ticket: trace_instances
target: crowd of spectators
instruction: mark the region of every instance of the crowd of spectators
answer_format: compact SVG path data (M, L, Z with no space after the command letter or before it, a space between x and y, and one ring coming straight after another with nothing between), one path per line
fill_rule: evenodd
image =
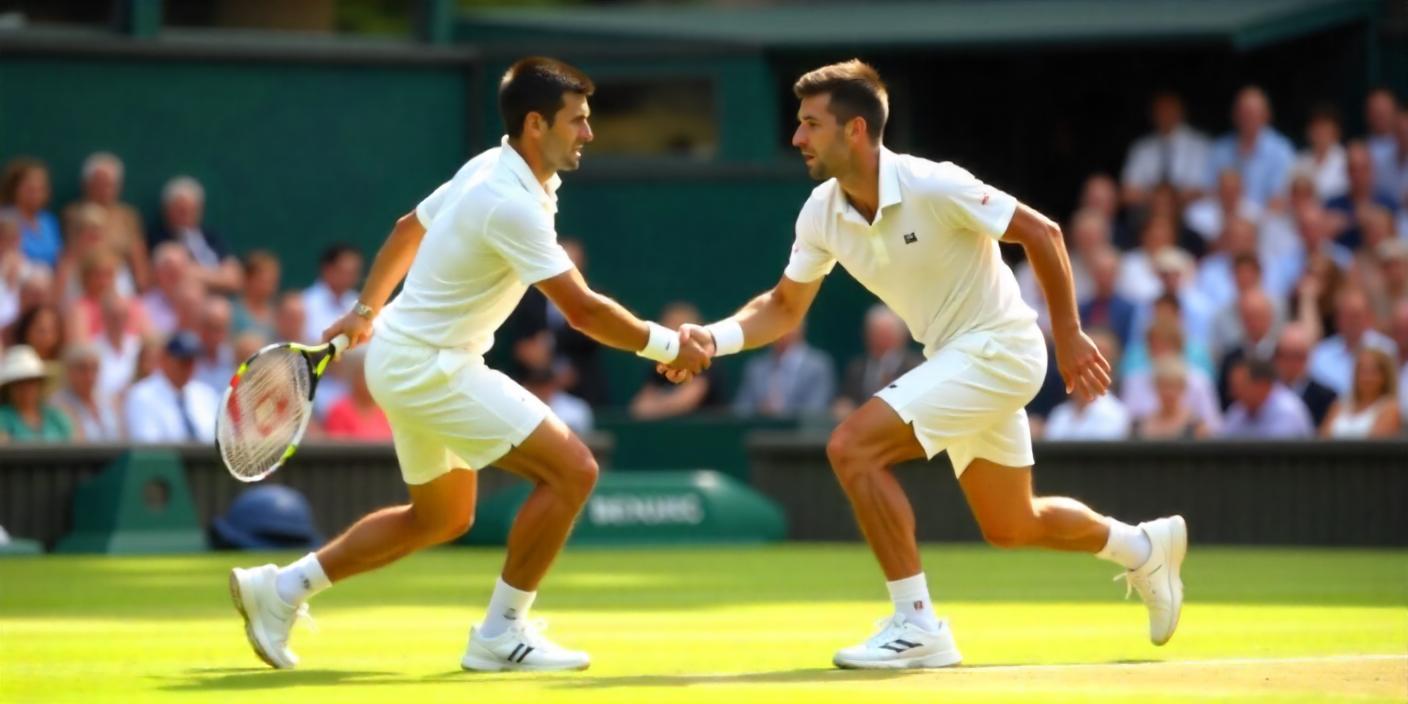
M1212 437L1381 437L1403 433L1408 408L1408 114L1386 90L1366 98L1368 133L1345 143L1340 117L1330 106L1311 111L1300 151L1271 125L1271 102L1261 90L1247 86L1233 100L1231 133L1213 139L1187 124L1179 95L1160 93L1151 102L1152 131L1130 147L1120 178L1094 173L1084 184L1065 230L1082 323L1116 370L1113 393L1088 403L1068 398L1051 362L1046 386L1028 408L1036 435L1054 440L1185 439ZM0 181L0 441L210 442L218 398L238 362L273 340L312 341L355 302L365 262L357 248L336 244L321 254L317 279L305 288L284 288L279 257L263 249L239 253L204 219L205 189L189 176L172 177L162 191L159 221L148 224L122 197L124 164L113 154L97 153L82 163L82 195L54 215L46 165L23 157L9 162ZM923 361L900 318L880 304L867 311L858 333L864 351L841 367L798 329L746 360L731 381L721 365L678 387L647 369L630 398L610 399L600 346L576 331L541 293L531 288L498 337L508 372L580 433L592 430L598 411L619 407L642 421L703 413L840 420L880 389ZM353 353L320 383L311 435L379 441L390 438L389 426L365 387L361 355ZM1049 326L1043 294L1029 265L1015 266L1022 296ZM659 321L671 327L701 321L695 305L676 301L659 312ZM588 264L582 243L566 237L561 243L581 270Z

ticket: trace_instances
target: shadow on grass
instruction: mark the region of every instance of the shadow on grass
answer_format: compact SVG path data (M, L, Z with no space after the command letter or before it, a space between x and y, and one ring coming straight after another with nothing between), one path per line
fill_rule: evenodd
M275 670L267 668L252 667L248 668L196 668L185 671L184 676L176 678L168 678L160 688L167 691L252 690L301 686L317 686L350 683L361 685L374 684L413 684L421 680L390 672L372 671L302 669L296 670Z

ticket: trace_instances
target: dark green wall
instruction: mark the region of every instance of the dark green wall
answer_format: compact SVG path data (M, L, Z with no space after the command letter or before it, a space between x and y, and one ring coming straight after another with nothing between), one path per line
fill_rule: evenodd
M238 251L271 246L286 258L285 286L301 286L312 280L317 251L332 241L348 240L373 253L395 219L454 170L468 153L464 70L456 67L406 68L297 63L112 58L0 57L0 159L26 153L49 162L55 183L55 204L60 207L76 194L80 163L89 152L106 148L127 161L127 199L155 218L161 185L171 176L187 172L204 182L208 193L207 223L224 234Z

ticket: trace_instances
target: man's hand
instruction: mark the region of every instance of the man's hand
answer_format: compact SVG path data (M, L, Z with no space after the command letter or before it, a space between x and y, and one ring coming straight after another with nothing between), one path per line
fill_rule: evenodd
M704 327L693 324L682 324L679 330L681 349L680 356L670 365L661 364L657 365L657 372L662 374L673 383L680 384L693 378L698 372L690 370L681 363L687 349L693 347L699 349L705 357L705 362L701 371L708 368L710 361L716 350L712 336Z
M1059 372L1065 384L1066 391L1087 402L1092 401L1105 393L1111 384L1110 364L1102 355L1093 341L1077 326L1067 333L1055 332L1055 350Z
M322 332L321 340L326 343L340 334L345 334L350 342L344 352L352 349L368 341L372 335L372 320L350 311L343 316Z

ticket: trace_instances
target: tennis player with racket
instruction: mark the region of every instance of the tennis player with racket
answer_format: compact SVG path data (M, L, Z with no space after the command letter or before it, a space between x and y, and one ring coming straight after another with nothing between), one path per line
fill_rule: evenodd
M229 587L255 653L273 668L293 668L298 662L288 643L290 629L314 594L348 577L381 567L418 549L454 539L468 530L474 515L477 470L491 464L523 476L536 484L510 531L505 564L482 622L471 628L462 668L481 671L583 669L590 663L587 654L555 645L528 616L537 590L595 484L598 468L588 448L537 398L482 361L495 333L531 285L538 287L574 327L602 343L696 374L710 364L702 347L661 326L639 320L613 300L591 291L555 239L557 172L577 168L583 146L592 140L587 99L595 88L583 72L555 60L530 57L513 65L501 80L498 105L508 132L498 147L478 155L398 222L375 259L357 307L324 332L325 341L346 335L349 349L371 340L366 359L367 385L391 423L398 459L411 503L370 513L324 547L282 568L271 565L232 571ZM288 384L286 395L253 393L256 356L229 395L238 401L240 420L228 402L222 411L232 431L220 437L222 455L252 476L268 473L290 454L307 416L298 404L309 398L328 349L294 350L278 374L307 374L307 389ZM404 287L395 301L381 308L404 277Z

